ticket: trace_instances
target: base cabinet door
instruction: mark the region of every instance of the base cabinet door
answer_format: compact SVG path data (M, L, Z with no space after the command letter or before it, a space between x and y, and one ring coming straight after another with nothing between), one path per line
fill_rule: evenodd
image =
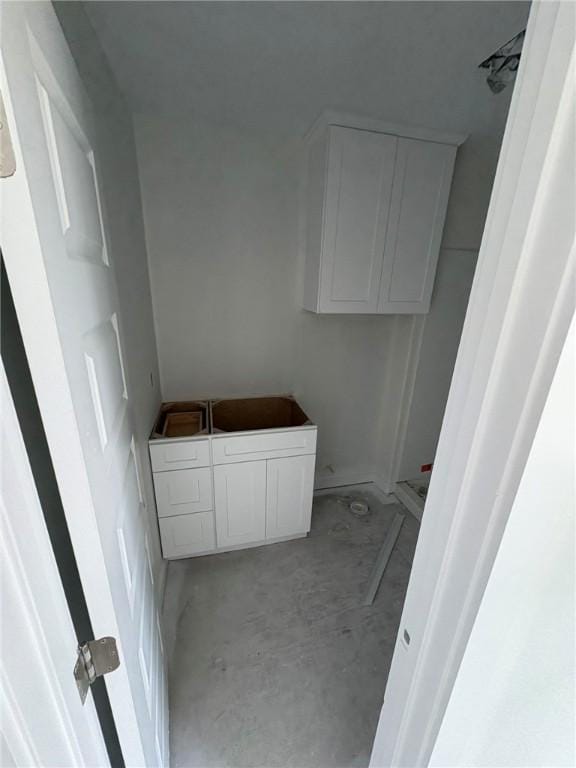
M274 538L287 536L300 533L307 533L310 529L314 477L315 455L305 455L295 457L267 460L266 529L266 538Z
M217 548L239 546L265 540L266 496L266 460L249 462L214 466L214 485L217 544Z
M206 553L214 550L216 546L213 511L160 518L159 523L163 554L165 559L177 558Z

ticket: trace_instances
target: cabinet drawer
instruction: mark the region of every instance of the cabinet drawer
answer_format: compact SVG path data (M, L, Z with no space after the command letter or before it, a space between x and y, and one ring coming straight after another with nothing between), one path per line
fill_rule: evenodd
M216 549L216 544L213 511L203 512L202 513L163 518L159 522L163 555L165 559L184 557L212 551Z
M158 516L164 517L184 515L206 511L212 509L213 503L211 471L209 467L208 468L190 469L168 472L154 473L154 482Z
M209 440L190 440L192 441L166 442L154 443L149 446L153 472L158 472L183 469L187 468L206 467L210 465Z
M223 464L315 453L317 429L306 429L302 430L286 431L275 433L220 437L214 437L212 443L213 458L214 464Z

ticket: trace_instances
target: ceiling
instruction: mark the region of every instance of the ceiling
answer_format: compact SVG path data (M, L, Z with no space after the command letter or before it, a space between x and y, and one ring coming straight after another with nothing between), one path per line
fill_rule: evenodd
M491 93L477 64L525 26L529 7L526 2L464 2L86 2L86 9L133 113L188 113L213 121L243 128L292 134L304 132L323 108L337 108L384 119L448 130L491 134L502 131L511 89L497 96Z

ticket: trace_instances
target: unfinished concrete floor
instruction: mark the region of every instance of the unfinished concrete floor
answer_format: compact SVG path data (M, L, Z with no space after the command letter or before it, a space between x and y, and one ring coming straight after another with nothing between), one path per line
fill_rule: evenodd
M382 701L418 532L418 522L408 513L373 607L361 606L374 561L399 504L382 502L366 485L315 497L311 534L308 538L254 549L173 562L169 566L165 608L168 647L171 651L170 700L172 766L209 768L274 767L310 768L367 766ZM351 498L364 498L370 505L370 514L358 518L348 510Z

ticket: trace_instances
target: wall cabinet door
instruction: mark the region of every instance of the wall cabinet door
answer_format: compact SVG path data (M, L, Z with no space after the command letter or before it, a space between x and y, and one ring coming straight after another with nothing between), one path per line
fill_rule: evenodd
M217 544L218 548L247 544L265 540L266 477L266 460L214 466L214 480Z
M390 135L341 127L331 127L329 131L329 152L325 202L319 306L320 312L351 313L377 313L382 263L394 172L397 138Z
M456 150L454 146L426 141L399 138L391 205L385 247L378 311L384 313L426 313L429 309L448 200Z
M300 533L307 533L310 529L314 477L315 455L307 455L294 457L267 460L266 530L266 539L288 536Z

